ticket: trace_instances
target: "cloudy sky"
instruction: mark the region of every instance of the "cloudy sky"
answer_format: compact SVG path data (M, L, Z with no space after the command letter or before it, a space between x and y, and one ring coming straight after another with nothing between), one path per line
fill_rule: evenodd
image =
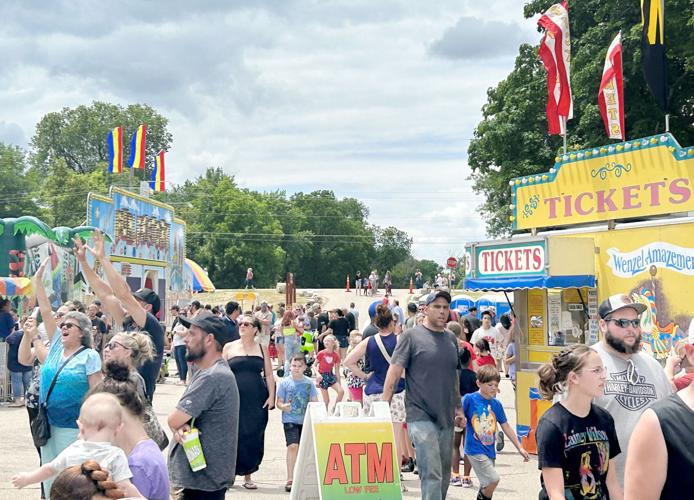
M99 100L122 104L147 103L169 118L174 141L167 158L167 177L176 183L199 174L210 166L219 166L235 177L241 186L263 191L283 189L289 192L331 189L339 196L354 196L369 206L371 223L403 229L414 238L414 256L442 261L451 253L459 254L465 242L484 238L484 223L475 210L481 200L473 194L468 181L467 147L486 100L486 91L511 71L519 43L539 41L533 21L522 19L522 0L338 0L300 0L136 1L107 2L57 1L4 2L0 8L0 45L4 48L0 76L0 141L27 146L38 120L46 113Z

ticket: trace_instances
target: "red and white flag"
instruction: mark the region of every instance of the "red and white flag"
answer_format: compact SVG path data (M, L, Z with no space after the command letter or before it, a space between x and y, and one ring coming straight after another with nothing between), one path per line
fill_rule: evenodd
M538 25L545 29L545 34L540 43L539 54L547 71L548 89L547 116L550 135L559 134L566 135L566 120L573 118L573 104L570 83L570 35L568 9L567 2L563 1L550 7L539 19Z
M624 112L623 74L622 69L622 54L621 31L613 40L608 49L598 95L598 101L600 110L606 129L607 134L610 139L625 139Z

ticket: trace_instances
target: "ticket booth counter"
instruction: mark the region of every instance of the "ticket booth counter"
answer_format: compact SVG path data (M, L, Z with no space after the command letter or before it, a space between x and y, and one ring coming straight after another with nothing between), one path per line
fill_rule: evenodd
M597 293L595 271L595 250L593 238L540 237L505 241L494 241L474 243L466 247L466 258L470 263L464 284L465 290L480 291L513 292L514 300L512 310L516 316L516 343L519 355L516 398L517 431L528 451L536 451L534 432L537 421L551 403L540 401L537 389L537 368L565 345L580 343L591 344L597 341L598 332L597 309Z

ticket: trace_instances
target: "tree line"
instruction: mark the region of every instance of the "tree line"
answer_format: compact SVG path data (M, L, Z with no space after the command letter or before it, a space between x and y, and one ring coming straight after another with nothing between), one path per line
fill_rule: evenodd
M177 216L187 224L187 255L204 267L217 288L235 288L241 286L248 267L253 267L258 287L273 287L277 281L283 281L287 272L294 272L298 287L344 287L347 273L353 280L356 270L367 276L372 269L378 269L381 278L388 269L392 272L394 287L406 286L417 268L429 279L442 269L433 261L415 259L411 254L412 238L395 226L381 227L368 223L368 207L354 198L339 198L329 189L289 194L283 191L260 192L239 187L234 178L220 167L210 166L203 174L151 196L175 207ZM147 157L151 158L159 150L168 151L172 142L167 119L151 107L144 105L121 106L95 101L91 104L46 114L39 122L28 150L0 143L0 217L35 215L51 225L78 226L86 220L87 192L107 194L110 185L128 186L128 173L113 176L107 172L108 152L105 139L109 130L120 125L128 135L141 123L148 123ZM144 171L135 173L135 180L149 180L151 164ZM130 144L127 135L124 139L124 158L129 158Z
M562 148L561 136L548 136L545 109L547 97L546 72L538 55L538 45L522 44L519 49L514 68L506 78L487 92L487 103L482 107L483 117L475 131L468 150L474 190L486 197L481 210L489 236L505 236L511 232L510 214L511 192L507 184L511 178L547 172ZM571 38L571 80L574 103L574 118L568 122L568 142L570 151L609 144L599 110L597 96L607 48L616 34L622 32L626 138L633 139L657 134L666 130L664 117L647 87L641 65L641 21L640 2L633 0L585 0L569 3ZM668 0L665 17L665 40L668 64L668 94L671 132L682 146L694 146L694 13L691 0ZM544 11L559 0L532 0L525 3L524 15L528 19Z

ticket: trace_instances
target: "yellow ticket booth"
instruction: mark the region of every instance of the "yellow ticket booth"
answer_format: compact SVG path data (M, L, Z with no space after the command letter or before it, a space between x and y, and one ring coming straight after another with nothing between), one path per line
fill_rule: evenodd
M491 241L474 243L466 247L466 257L469 261L464 286L465 290L514 292L514 302L512 310L516 317L516 343L520 357L517 373L517 431L529 451L535 451L534 424L549 404L539 400L535 373L540 365L545 362L564 345L575 343L593 343L597 341L597 295L593 238L543 237L516 238L510 241Z
M552 402L540 401L535 370L563 346L578 343L590 345L599 340L597 308L600 302L613 294L624 293L648 307L641 317L642 349L663 362L677 341L684 338L694 315L691 299L694 293L694 148L682 148L672 135L665 134L573 152L561 156L547 173L511 179L513 237L503 240L472 243L466 246L466 272L464 288L468 290L514 291L514 311L520 333L516 404L518 433L529 451L536 448L534 433L539 418Z

